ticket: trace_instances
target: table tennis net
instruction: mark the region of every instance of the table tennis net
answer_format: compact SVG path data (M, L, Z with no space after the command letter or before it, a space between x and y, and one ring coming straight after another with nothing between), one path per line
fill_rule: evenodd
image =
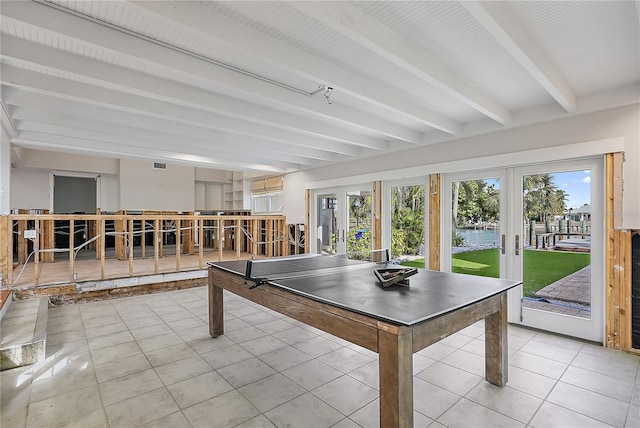
M376 252L374 257L370 257L369 260L354 260L342 255L338 256L330 256L314 254L309 254L294 256L288 256L268 259L248 260L245 274L245 278L250 279L274 279L317 272L321 270L340 268L357 265L373 261L378 262L384 262L388 261L388 252L384 253Z

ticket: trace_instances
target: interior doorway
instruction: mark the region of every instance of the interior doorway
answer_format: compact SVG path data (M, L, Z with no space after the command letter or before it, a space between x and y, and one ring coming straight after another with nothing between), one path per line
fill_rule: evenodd
M95 177L90 178L70 176L54 175L53 212L57 214L95 214L97 207L97 186Z

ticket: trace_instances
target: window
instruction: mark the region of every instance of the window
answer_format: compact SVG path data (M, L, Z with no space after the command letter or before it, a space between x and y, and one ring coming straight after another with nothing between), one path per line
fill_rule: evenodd
M256 214L282 213L283 209L284 196L283 189L283 177L281 176L262 179L254 180L251 187L253 212Z
M253 206L253 212L256 214L279 213L283 212L283 206L284 196L283 192L272 192L274 193L260 194L252 194Z

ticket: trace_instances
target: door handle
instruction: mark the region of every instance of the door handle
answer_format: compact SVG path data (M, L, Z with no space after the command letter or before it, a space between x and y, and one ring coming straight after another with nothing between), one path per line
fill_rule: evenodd
M520 254L520 237L519 235L515 235L515 254L516 256Z
M505 248L506 240L506 236L507 235L503 234L501 236L501 245L500 250L501 248L501 254L503 254L503 256L506 252L506 246Z

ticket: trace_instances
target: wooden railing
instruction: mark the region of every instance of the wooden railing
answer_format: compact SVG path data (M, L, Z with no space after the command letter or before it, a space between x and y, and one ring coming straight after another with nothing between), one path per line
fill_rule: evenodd
M150 214L133 214L66 215L46 214L16 214L0 217L0 278L5 286L13 285L15 278L14 268L19 275L29 262L34 264L31 284L38 285L43 264L63 261L68 263L68 281L72 283L77 281L76 266L79 259L93 259L99 261L100 272L96 279L112 278L114 275L107 272L106 260L113 259L128 263L128 276L134 276L134 261L146 260L147 266L152 259L154 267L148 267L149 273L167 272L167 257L175 258L175 267L172 271L204 269L206 252L207 261L213 260L267 257L303 253L305 245L299 245L303 238L304 225L288 225L284 216L221 215L183 214L174 213ZM181 266L181 259L185 256L190 256L191 262L188 266ZM197 255L197 264L192 262Z

